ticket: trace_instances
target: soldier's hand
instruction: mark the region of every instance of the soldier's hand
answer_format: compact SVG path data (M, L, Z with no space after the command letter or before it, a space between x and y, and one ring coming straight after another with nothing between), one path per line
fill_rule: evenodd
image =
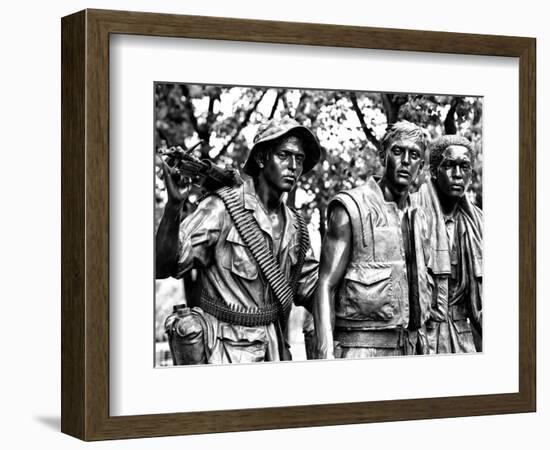
M230 171L235 181L235 186L241 186L244 182L244 181L240 174L238 170L235 169L229 165L226 165L226 170Z
M323 349L317 349L316 355L315 358L318 359L330 360L335 359L334 354L335 353L331 350Z
M160 163L162 167L163 174L163 178L166 188L168 196L168 203L179 206L183 204L189 195L190 187L190 183L186 178L182 178L179 172L175 169L169 166L165 161L160 158Z
M315 359L335 359L334 354L334 348L336 344L331 340L333 342L326 342L320 341L317 337L317 341L315 349Z

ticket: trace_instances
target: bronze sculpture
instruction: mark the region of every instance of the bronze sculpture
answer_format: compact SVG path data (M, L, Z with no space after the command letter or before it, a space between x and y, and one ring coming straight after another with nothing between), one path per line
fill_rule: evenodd
M422 210L411 206L409 191L423 166L427 142L423 132L417 125L404 121L393 124L382 140L380 156L384 167L384 174L378 182L371 176L364 185L337 194L328 207L328 229L322 247L318 289L314 309L318 354L319 358L356 358L401 355L427 352L427 345L422 330L431 313L432 291L428 218Z
M305 226L299 212L288 207L283 201L283 195L293 189L300 175L312 169L320 158L320 148L316 138L309 130L289 117L270 121L259 129L243 170L250 177L239 187L219 189L200 203L197 210L180 223L180 213L185 197L175 184L173 171L165 163L164 167L168 199L157 233L156 260L157 278L172 276L179 277L193 268L200 269L201 292L200 306L174 313L166 320L166 330L175 339L171 345L194 345L196 350L178 353L189 355L176 362L186 364L252 362L286 360L292 358L283 334L291 302L311 308L312 295L317 282L318 263L310 247Z
M449 313L434 317L426 324L430 353L458 353L482 351L482 258L483 212L471 202L466 194L472 177L474 156L471 141L458 135L445 135L433 142L431 146L430 163L431 179L426 181L413 196L413 202L425 208L432 218L436 263L440 268L440 272L448 274L448 286L446 290Z

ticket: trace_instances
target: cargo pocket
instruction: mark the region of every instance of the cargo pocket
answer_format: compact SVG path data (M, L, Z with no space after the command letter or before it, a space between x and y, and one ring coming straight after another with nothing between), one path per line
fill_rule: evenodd
M457 320L453 322L457 333L460 334L465 334L470 333L471 335L471 327L470 322L466 319L460 319L462 320Z
M260 362L264 361L267 349L267 338L265 330L262 328L244 327L236 325L220 324L219 334L219 338L223 351L222 362L227 363L247 363Z
M392 263L369 263L359 266L350 266L345 276L342 302L345 302L346 315L348 319L359 320L388 321L394 317L399 306L398 300L394 299L393 290Z
M258 278L258 271L256 263L244 242L241 238L236 228L232 228L226 239L227 243L228 253L227 257L223 263L224 267L239 277L248 280L254 280Z
M457 341L456 346L457 347L455 351L457 353L472 353L476 352L476 350L472 331L470 323L467 319L455 321L454 320L453 325L456 332Z

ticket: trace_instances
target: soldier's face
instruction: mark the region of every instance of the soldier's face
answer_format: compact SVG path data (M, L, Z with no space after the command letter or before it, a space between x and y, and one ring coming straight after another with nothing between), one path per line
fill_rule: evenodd
M398 139L392 143L386 153L385 173L385 177L397 190L403 190L409 187L417 177L424 164L424 152L418 143L412 140L404 139Z
M268 183L279 192L289 192L294 186L302 173L305 156L300 140L295 137L288 137L269 151L264 160L263 175Z
M440 193L449 198L461 198L465 193L471 180L472 174L472 165L470 152L466 147L458 145L453 145L446 148L443 153L442 160L437 169L436 177L436 185Z

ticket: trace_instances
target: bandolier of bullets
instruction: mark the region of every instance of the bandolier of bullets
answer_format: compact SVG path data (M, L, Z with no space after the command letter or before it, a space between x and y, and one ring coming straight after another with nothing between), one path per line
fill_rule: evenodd
M227 187L216 190L216 194L220 197L224 203L236 227L244 242L252 254L272 289L274 296L278 300L281 316L286 317L293 303L293 292L279 268L275 260L273 255L265 244L265 240L259 227L251 214L242 207L238 192Z

